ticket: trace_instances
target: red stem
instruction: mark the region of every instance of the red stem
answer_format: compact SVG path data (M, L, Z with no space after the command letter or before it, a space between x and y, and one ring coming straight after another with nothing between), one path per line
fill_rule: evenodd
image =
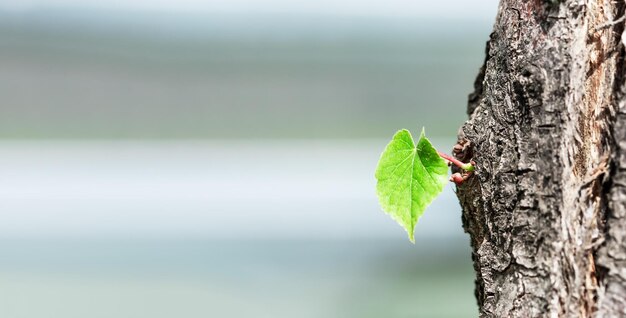
M437 151L440 157L452 163L458 167L462 169L467 170L467 164L463 163L457 159L451 156L441 152Z

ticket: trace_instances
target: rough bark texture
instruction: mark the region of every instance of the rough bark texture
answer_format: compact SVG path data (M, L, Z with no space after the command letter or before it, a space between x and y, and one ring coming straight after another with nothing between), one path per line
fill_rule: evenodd
M501 0L493 32L487 44L487 56L469 99L468 113L470 118L460 130L459 139L464 148L455 154L463 161L476 161L477 171L468 181L458 187L458 194L463 210L464 229L470 234L476 276L476 293L481 317L626 317L626 95L623 34L624 1L597 0L591 1Z

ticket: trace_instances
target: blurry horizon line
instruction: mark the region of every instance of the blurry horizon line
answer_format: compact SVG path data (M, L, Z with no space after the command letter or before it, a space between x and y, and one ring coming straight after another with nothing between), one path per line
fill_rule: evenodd
M113 0L104 2L95 0L25 0L18 3L0 3L0 13L6 12L19 14L38 11L96 11L100 14L104 12L115 12L122 13L126 12L159 14L161 13L195 15L201 14L232 15L271 15L275 14L294 15L330 16L364 18L401 18L421 19L436 16L452 19L481 20L488 19L493 21L499 3L495 0L468 3L462 0L451 0L444 2L407 2L403 0L390 0L382 2L365 2L357 0L322 0L314 2L307 1L279 0L241 0L219 1L184 0L173 2L165 0ZM474 14L468 15L468 11Z
M418 36L422 38L441 39L442 35L457 41L463 37L458 33L484 33L484 29L490 29L494 18L485 16L465 16L461 17L441 16L407 17L343 15L339 13L275 12L181 12L143 11L124 9L66 8L61 7L32 9L21 11L13 11L0 8L0 27L21 30L35 30L43 28L48 32L60 31L76 33L112 33L120 35L118 31L127 30L126 36L153 33L159 36L174 36L180 40L180 35L225 38L246 35L263 35L264 39L288 36L311 40L311 35L315 38L332 38L363 35L370 39L392 37L397 34Z

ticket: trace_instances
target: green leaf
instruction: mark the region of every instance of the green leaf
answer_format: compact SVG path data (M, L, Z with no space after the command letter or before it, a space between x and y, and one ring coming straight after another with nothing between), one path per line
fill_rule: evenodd
M425 209L442 191L448 180L448 165L438 154L436 150L425 136L423 129L416 147L409 131L404 129L397 132L382 154L377 167L375 175L377 182L377 195L382 209L407 230L410 240L414 243L414 229L418 219L423 213Z

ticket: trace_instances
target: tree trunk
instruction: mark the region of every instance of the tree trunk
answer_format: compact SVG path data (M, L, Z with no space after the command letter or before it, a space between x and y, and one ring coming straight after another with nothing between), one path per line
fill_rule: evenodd
M624 29L624 0L605 0L591 1L501 0L494 29L488 42L485 63L475 83L475 92L470 95L468 110L470 118L459 131L459 141L464 147L455 149L455 154L463 161L475 160L477 172L458 188L458 196L462 206L464 229L470 234L476 278L476 294L481 317L626 317L626 74L622 36Z

